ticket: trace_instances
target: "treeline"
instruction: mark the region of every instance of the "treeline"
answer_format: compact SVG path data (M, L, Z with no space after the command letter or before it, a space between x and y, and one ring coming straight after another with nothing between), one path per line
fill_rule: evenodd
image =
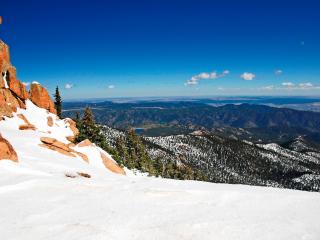
M151 176L160 176L165 178L169 178L185 180L201 180L205 181L208 179L202 173L185 164L178 163L175 161L166 162L159 158L153 159L149 156L145 146L142 141L141 137L138 136L133 129L129 129L123 136L118 136L113 147L109 145L103 130L103 126L96 124L91 108L87 107L81 118L79 113L77 113L75 119L79 133L75 141L77 143L87 139L94 143L98 146L110 153L120 166L138 170L147 173Z

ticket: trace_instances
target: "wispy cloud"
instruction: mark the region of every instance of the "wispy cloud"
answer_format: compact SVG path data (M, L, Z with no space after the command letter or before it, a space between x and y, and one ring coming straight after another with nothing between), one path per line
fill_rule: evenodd
M66 84L65 85L65 89L70 89L74 87L74 85L69 83L68 83Z
M22 81L23 85L28 86L30 85L30 82L23 82Z
M244 72L241 76L242 79L248 81L254 80L253 79L257 76L255 74L247 72Z
M263 87L260 89L265 90L274 90L275 88L275 86L274 85L271 85Z
M230 73L230 71L229 70L225 70L221 73L220 74L215 71L211 72L203 72L199 74L192 76L191 79L187 80L185 84L186 85L198 85L201 80L205 80L216 79L223 77L224 77Z
M289 88L291 88L295 86L295 84L291 82L284 82L283 81L282 86Z
M315 85L310 82L298 83L298 84L289 81L281 83L281 85L275 86L276 85L271 85L260 88L260 90L279 90L283 91L288 90L313 90L320 89L320 85Z
M298 86L301 88L313 88L314 86L312 83L308 82L306 83L300 83Z
M284 70L279 69L277 70L275 70L275 75L280 76L278 75L282 75L283 71Z
M114 89L116 87L114 85L110 85L109 84L108 89Z

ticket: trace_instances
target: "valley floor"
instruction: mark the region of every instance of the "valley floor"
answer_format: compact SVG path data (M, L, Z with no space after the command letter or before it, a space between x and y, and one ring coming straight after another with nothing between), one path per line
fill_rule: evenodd
M80 177L74 178L68 178L63 175L57 176L44 175L39 172L29 171L14 163L2 161L0 169L0 227L1 239L60 239L140 239L202 239L288 239L292 240L299 239L320 239L320 225L319 221L320 205L320 194L316 193L281 189L235 185L217 184L189 181L181 181L133 176L121 176L110 174L94 176L90 179Z

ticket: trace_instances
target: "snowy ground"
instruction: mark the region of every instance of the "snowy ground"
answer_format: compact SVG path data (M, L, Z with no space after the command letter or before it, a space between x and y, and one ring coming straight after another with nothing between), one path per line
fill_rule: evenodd
M33 113L21 110L30 121L38 127L38 131L19 131L17 126L23 122L17 118L9 119L0 122L0 133L11 142L19 157L19 164L4 160L0 161L0 239L6 240L31 239L83 240L94 239L125 239L147 240L158 239L188 239L192 240L217 239L234 239L297 240L320 239L320 194L308 192L248 186L218 184L151 178L129 174L125 176L113 174L105 169L101 163L92 164L91 157L89 165L79 157L71 158L38 146L41 136L54 136L61 139L70 132L63 122L57 121L51 130L44 122L48 114L30 105ZM90 174L91 178L78 177L70 178L65 175L77 176L76 172L84 172ZM94 157L94 152L86 154ZM38 114L35 119L33 114Z
M320 225L319 221L320 205L320 194L316 193L248 186L203 183L188 181L180 181L142 177L127 177L110 174L103 176L93 174L91 179L83 178L67 178L62 174L58 176L47 176L37 172L24 171L14 163L2 162L0 166L0 227L1 239L100 239L232 239L312 239L316 240L320 239Z

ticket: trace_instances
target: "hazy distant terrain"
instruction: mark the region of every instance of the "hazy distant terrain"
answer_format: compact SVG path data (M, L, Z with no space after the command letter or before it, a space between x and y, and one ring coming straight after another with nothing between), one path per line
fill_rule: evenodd
M120 129L136 128L139 133L149 136L164 136L189 133L195 130L204 130L213 132L219 135L236 135L239 139L257 142L277 142L281 143L295 138L301 135L313 142L320 143L320 113L311 111L298 111L293 109L280 107L282 105L291 104L295 104L304 109L305 104L314 104L319 99L303 98L272 98L234 99L222 99L218 100L198 99L194 100L190 99L172 100L159 99L143 100L130 99L119 101L73 102L68 102L64 103L64 115L70 117L74 117L76 112L81 112L86 106L90 106L93 110L97 122L101 124ZM269 104L277 105L277 108L264 105Z

